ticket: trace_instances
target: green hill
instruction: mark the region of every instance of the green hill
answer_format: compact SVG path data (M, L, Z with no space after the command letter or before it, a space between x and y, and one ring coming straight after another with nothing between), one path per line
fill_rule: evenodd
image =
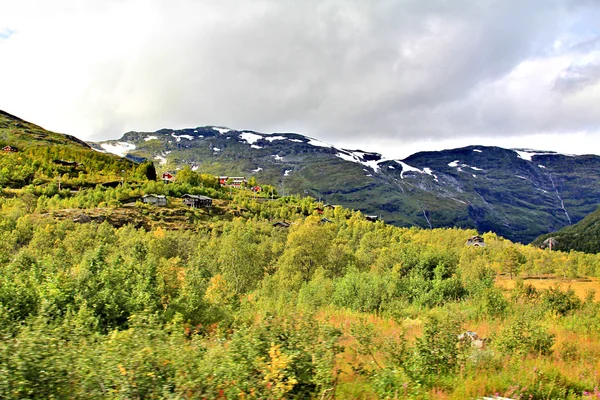
M21 188L28 185L43 186L53 183L61 183L62 188L76 188L95 185L99 183L118 182L123 180L134 181L143 180L152 175L153 167L150 163L138 164L114 155L97 152L76 137L52 132L0 110L0 149L8 148L0 152L0 187Z
M532 244L537 246L546 247L548 246L543 242L550 238L554 238L553 250L569 251L574 250L587 253L600 253L600 207L597 210L587 216L576 224L564 228L558 231L543 235L534 240Z

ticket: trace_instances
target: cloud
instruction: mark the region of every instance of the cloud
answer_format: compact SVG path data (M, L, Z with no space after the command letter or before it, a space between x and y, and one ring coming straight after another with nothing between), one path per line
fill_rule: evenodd
M5 40L11 37L15 32L12 30L8 28L3 28L5 29L0 29L0 40Z
M12 26L16 32L0 46L0 58L11 62L0 64L0 107L49 128L88 138L114 138L129 130L150 130L214 124L263 131L296 131L338 144L362 143L367 150L386 150L391 142L410 147L424 141L443 142L514 138L542 134L599 133L600 115L595 111L600 100L598 47L600 32L594 31L600 11L596 2L556 0L448 1L294 0L219 1L199 0L122 0L77 2L58 0L51 2L23 0L7 7L0 19L0 26Z

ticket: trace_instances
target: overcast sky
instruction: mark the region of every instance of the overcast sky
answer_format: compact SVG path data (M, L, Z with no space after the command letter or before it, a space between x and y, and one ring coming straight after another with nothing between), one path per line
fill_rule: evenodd
M0 0L0 108L51 130L71 134L87 140L116 139L127 131L216 125L267 132L299 132L339 146L380 152L389 157L406 157L412 152L477 144L535 148L574 153L600 153L600 0L336 0L169 0Z

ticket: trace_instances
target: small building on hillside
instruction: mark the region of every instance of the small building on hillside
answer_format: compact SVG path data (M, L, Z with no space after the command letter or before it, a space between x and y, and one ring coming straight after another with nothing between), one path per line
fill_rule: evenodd
M218 178L220 185L225 186L229 186L239 188L243 185L244 185L248 182L246 178L244 177L219 176Z
M258 193L262 191L262 188L259 186L253 186L251 189L252 192Z
M272 224L273 227L288 228L290 227L290 223L289 223L285 221L278 221Z
M8 145L2 148L4 149L1 149L5 152L18 152L18 150L17 148L13 146Z
M161 178L164 183L167 184L172 182L176 179L175 178L171 173L167 172L163 173Z
M212 198L206 196L198 195L186 194L182 196L184 204L193 208L197 208L212 207Z
M368 215L370 216L365 216L365 219L372 222L375 222L379 220L379 216L375 215Z
M154 194L147 194L142 197L142 201L147 204L150 204L158 206L166 206L167 204L167 200L166 196L162 195Z
M334 222L328 219L323 217L322 219L321 217L320 223L323 224L331 223Z
M483 237L477 235L471 237L467 240L466 245L470 246L479 247L485 247L486 245L484 241Z

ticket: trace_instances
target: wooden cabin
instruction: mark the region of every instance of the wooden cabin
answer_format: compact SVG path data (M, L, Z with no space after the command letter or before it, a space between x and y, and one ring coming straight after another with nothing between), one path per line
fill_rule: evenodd
M4 149L1 149L5 152L18 152L18 149L15 147L8 145L2 148Z
M186 205L193 208L203 208L212 206L212 198L206 196L198 195L186 194L182 196L183 202Z
M162 195L152 194L147 194L142 197L142 201L147 204L150 204L158 206L166 206L167 204L167 200L166 196Z
M288 228L290 227L290 223L289 223L285 221L279 221L272 224L273 227Z

